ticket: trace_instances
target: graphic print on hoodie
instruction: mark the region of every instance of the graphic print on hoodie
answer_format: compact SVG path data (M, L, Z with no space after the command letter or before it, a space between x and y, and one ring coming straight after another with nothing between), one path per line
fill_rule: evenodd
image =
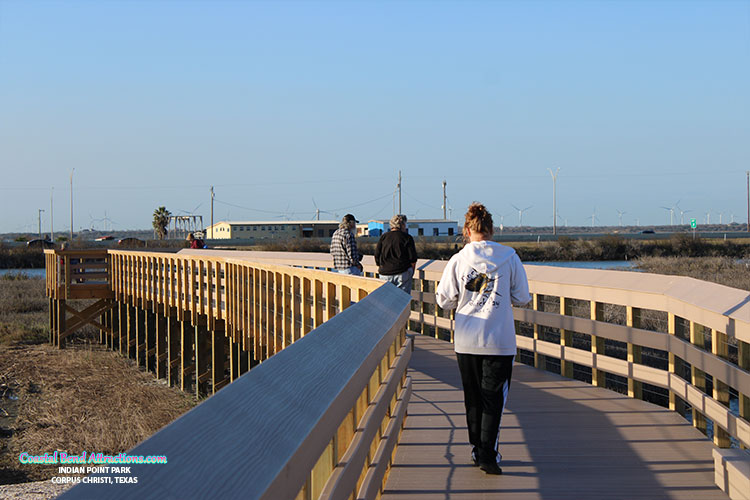
M456 352L470 354L497 355L512 355L516 353L515 329L511 305L524 305L531 300L528 290L528 283L523 265L513 249L491 241L470 242L458 253L453 256L446 266L436 291L437 304L444 309L455 309L454 339Z
M479 309L483 309L485 305L492 308L497 308L500 304L499 300L493 298L494 294L502 298L501 294L493 289L496 279L502 278L502 275L495 277L479 272L472 268L468 275L461 278L465 284L465 288L471 292L477 292L480 294L472 299L473 305Z

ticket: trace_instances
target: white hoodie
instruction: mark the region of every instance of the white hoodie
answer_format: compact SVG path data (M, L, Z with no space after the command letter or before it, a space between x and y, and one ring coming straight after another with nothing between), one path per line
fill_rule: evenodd
M448 262L436 291L436 302L444 309L456 309L454 339L456 353L487 355L516 355L515 329L511 305L525 305L531 300L526 274L520 259L512 248L490 241L470 242Z

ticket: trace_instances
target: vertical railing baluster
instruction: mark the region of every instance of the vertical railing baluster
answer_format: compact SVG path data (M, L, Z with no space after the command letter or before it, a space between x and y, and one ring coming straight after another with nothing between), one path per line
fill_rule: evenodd
M641 363L641 346L631 343L627 343L627 359L629 367L628 382L628 396L633 397L638 399L642 399L642 383L634 379L632 376L634 364ZM626 310L626 316L627 326L637 328L641 328L641 309L627 305Z

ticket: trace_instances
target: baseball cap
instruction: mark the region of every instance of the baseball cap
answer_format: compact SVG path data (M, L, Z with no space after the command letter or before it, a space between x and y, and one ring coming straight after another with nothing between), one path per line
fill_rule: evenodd
M359 223L359 221L355 219L355 217L351 214L347 214L343 217L342 221L349 222L354 221L355 223Z

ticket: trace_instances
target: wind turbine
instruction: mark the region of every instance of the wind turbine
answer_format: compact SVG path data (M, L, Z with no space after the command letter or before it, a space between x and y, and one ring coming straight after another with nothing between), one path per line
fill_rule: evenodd
M710 220L711 210L709 209L706 213L706 224L709 225L710 225Z
M596 209L594 206L594 210L591 216L591 227L593 228L595 224L595 220L598 220L598 218L596 215Z
M661 208L662 208L669 211L670 215L670 225L674 225L673 220L674 222L674 212L676 207L679 203L679 199L678 202L673 205L670 207L661 206Z
M680 215L680 225L684 225L684 214L691 212L691 210L683 210L678 206L676 207L679 209Z
M320 221L320 213L324 213L326 214L333 215L337 220L339 215L328 211L322 210L319 209L314 199L315 198L312 198L312 202L316 209L315 214L316 220Z
M521 209L512 204L510 205L519 212L519 227L522 226L522 217L524 212L532 208L534 206L529 206L523 209Z
M719 212L719 224L722 225L722 222L723 212Z
M616 210L618 213L619 222L619 226L622 227L622 216L628 212L617 210Z

